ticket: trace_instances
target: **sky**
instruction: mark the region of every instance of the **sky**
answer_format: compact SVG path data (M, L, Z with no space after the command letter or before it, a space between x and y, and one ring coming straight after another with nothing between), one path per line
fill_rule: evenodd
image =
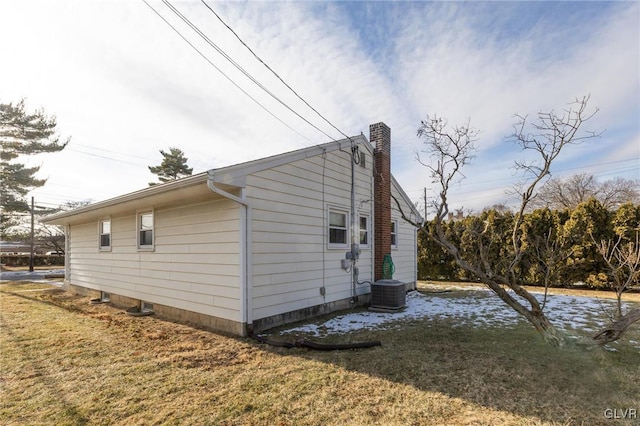
M0 103L26 101L28 110L41 109L57 117L59 135L71 141L62 152L39 155L23 160L41 167L37 177L48 179L46 185L31 192L38 205L50 207L70 201L99 201L142 189L157 178L147 168L162 161L159 149L181 148L196 173L319 144L362 133L369 138L369 124L384 121L392 130L392 172L410 197L422 207L425 187L429 201L437 194L428 170L415 159L425 148L416 133L421 121L434 115L446 118L451 125L469 122L480 131L474 160L464 171L465 178L450 189L450 208L476 212L495 204L513 204L510 188L521 179L512 165L524 152L508 141L516 113L535 118L539 112L560 111L572 101L590 95L589 111L599 110L583 127L603 135L566 149L551 167L554 178L589 172L602 182L613 178L640 179L640 2L376 2L174 1L62 1L0 0ZM207 5L268 65L323 117L311 110L244 47ZM223 52L283 103L277 101L227 61ZM172 11L170 4L216 46L219 53Z

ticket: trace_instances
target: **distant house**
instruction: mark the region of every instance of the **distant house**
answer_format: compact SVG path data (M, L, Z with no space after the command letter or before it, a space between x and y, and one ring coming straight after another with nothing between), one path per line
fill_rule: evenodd
M12 255L24 254L28 255L31 251L31 247L29 243L20 242L4 241L0 241L0 253L5 254L14 254Z
M390 130L383 122L370 126L370 142L363 135L206 172L48 217L43 222L66 226L66 284L72 291L107 298L117 306L152 305L154 311L169 317L240 335L258 331L289 322L368 302L372 281L382 279L384 256L390 254L395 266L393 278L406 284L407 289L414 288L416 281L416 230L401 219L393 197L399 202L406 214L421 220L413 204L390 173ZM359 253L355 262L346 258Z

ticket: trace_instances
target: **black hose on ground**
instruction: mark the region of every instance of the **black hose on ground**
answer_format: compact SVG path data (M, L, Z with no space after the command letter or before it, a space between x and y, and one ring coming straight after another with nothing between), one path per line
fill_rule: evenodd
M266 344L273 346L278 347L292 348L295 347L295 344L288 342L275 341L265 338L261 336L255 335L252 334L251 337L260 342Z
M343 350L360 349L376 347L377 346L381 346L381 341L374 341L358 342L342 344L326 344L309 341L304 339L295 342L275 341L261 336L254 335L250 336L262 343L278 347L292 348L297 347L305 347L310 349L324 351Z
M370 348L378 346L382 346L380 341L372 341L358 342L342 344L323 344L306 340L300 340L302 341L296 342L296 346L306 347L311 349L325 351L338 350L361 349Z

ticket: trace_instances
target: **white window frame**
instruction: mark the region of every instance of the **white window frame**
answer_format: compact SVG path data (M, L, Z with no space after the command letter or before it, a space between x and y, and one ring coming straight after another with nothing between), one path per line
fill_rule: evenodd
M398 225L398 220L393 220L392 219L390 228L391 232L391 249L398 249L399 230ZM395 235L395 245L393 240Z
M138 250L146 251L150 251L154 250L155 242L155 214L154 210L146 210L137 212L136 229L136 238ZM148 229L144 230L142 228L142 216L151 214L152 222L150 232L151 230L151 244L142 244L141 237L141 233L144 231L149 231Z
M350 232L349 225L349 219L350 215L349 210L343 208L332 206L328 206L327 211L327 244L329 249L345 249L349 247L349 238ZM331 242L331 229L339 229L345 231L345 243L339 243ZM344 228L331 225L331 215L332 213L344 215L345 219L345 224Z
M102 219L98 221L98 246L100 251L111 251L112 243L112 222L110 217ZM109 239L109 245L102 245L102 241L103 235L108 235ZM103 223L107 222L109 223L109 233L103 233Z
M361 248L368 249L371 247L371 224L370 215L360 214L358 218L358 241ZM367 238L367 243L365 244L361 242L362 232L366 232ZM366 219L366 229L361 228L361 223L362 219Z

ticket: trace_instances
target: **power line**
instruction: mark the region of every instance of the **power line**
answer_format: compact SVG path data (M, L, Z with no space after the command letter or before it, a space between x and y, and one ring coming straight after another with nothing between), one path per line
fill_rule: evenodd
M324 135L331 140L335 139L329 135L296 111L278 97L261 83L240 65L229 55L217 45L192 22L187 18L174 6L167 0L162 0L164 4L168 6L171 10L191 28L204 40L237 69L261 89L279 103L305 122Z
M167 25L208 63L220 73L232 84L266 112L286 127L303 138L314 144L317 143L302 134L286 123L258 101L240 86L217 66L203 53L196 47L183 35L166 19L152 6L146 0L142 0L154 13L164 21Z
M607 165L630 162L631 161L636 161L634 158L629 160L619 160L615 161L583 165L583 166L560 169L553 172L552 175L561 175L572 170L583 170L587 168L597 167L603 165ZM459 187L469 187L475 185L480 185L488 183L501 182L506 182L517 183L518 177L506 177L502 178L471 182L466 180L460 182ZM629 166L624 168L608 169L591 173L595 176L605 176L627 172L629 172L640 168L640 166ZM422 191L422 188L412 188L408 191ZM457 194L475 192L473 189L465 192L457 192ZM500 188L507 188L509 187L503 186Z
M350 139L350 137L343 132L313 107L304 99L288 84L266 63L251 49L229 25L203 0L201 1L217 18L239 41L242 45L246 47L253 56L262 64L276 77L299 99L327 123L346 138Z
M502 199L514 196L508 191L513 189L513 187L508 185L502 185L497 187L493 187L474 190L456 191L451 193L450 197L454 198L464 196L464 201L471 201L501 197ZM601 172L592 174L595 176L617 175L621 172L631 171L639 169L640 167L636 166L623 169L609 170L605 173ZM415 196L416 200L423 197L422 193L425 188L413 188L407 190L408 193L421 194ZM466 187L477 184L494 182L502 180L510 180L513 178L502 178L504 179L499 179L480 182L474 182L467 184L469 185L460 184L460 187ZM584 167L597 166L597 164L574 168L564 169L562 171L578 169L583 169ZM620 160L601 164L610 164L622 162L635 161L633 160ZM468 196L467 194L473 194L472 196ZM478 193L482 193L482 195L477 195ZM429 188L433 191L434 188Z
M71 148L67 148L67 150L91 156L108 160L113 161L119 162L132 165L138 166L142 163L134 163L129 161L118 159L111 157L101 155L88 152Z
M148 157L145 157L131 154L127 153L100 148L88 145L79 144L74 142L73 146L78 146L91 149L120 155L141 159L148 160Z

